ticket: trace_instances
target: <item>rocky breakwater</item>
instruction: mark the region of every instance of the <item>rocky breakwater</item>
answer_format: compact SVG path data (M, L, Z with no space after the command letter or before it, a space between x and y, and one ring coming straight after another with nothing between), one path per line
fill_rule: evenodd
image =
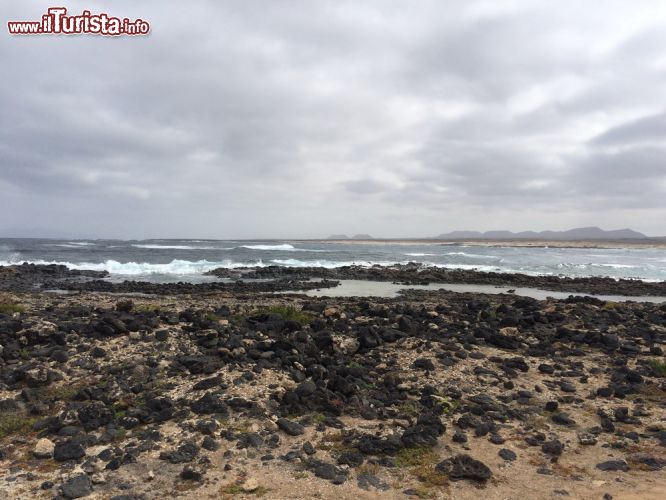
M41 288L46 284L56 281L60 283L65 283L71 280L77 280L88 278L103 278L109 275L107 271L79 270L74 270L62 265L53 264L47 265L39 265L27 263L8 266L0 266L0 291L30 291Z
M314 302L295 297L172 296L126 299L91 292L73 296L4 294L0 299L0 467L0 495L4 498L78 498L94 495L103 498L311 498L490 498L620 498L627 493L655 499L666 489L666 364L662 347L666 339L666 305L631 303L621 304L585 299L539 301L508 296L432 295L373 300L349 299Z
M163 295L202 294L225 292L235 294L247 293L252 294L335 287L339 282L325 279L317 281L292 279L287 277L280 277L273 280L249 281L238 279L232 282L227 281L200 283L181 282L173 283L161 283L131 280L116 282L106 280L111 275L105 271L79 270L70 269L63 265L40 265L24 263L20 265L0 266L0 291L22 292L55 290L73 292L135 293Z
M168 295L224 293L233 294L253 294L311 290L323 288L331 288L337 286L340 282L332 280L304 281L285 279L281 279L262 281L250 281L239 279L233 282L220 282L198 283L181 282L173 283L158 283L142 281L127 280L119 283L102 280L96 280L72 282L53 281L47 282L43 285L43 289L59 289L74 292L102 292L120 294L125 293L137 293L168 296Z
M210 271L206 274L227 278L264 279L285 279L304 280L318 278L333 280L361 280L384 281L408 284L448 283L453 284L477 284L510 287L524 287L565 292L584 293L600 295L657 296L666 296L666 282L647 282L636 279L615 279L607 277L585 277L577 278L554 276L532 276L515 273L495 273L470 270L446 269L423 265L418 263L410 263L390 266L344 266L332 269L320 267L290 267L276 266L237 268L233 269L221 268Z

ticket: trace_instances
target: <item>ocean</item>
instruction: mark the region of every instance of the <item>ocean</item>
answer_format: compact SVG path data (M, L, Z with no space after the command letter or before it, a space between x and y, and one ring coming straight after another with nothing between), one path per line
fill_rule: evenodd
M330 268L354 264L366 266L416 262L426 265L455 269L475 269L480 271L522 273L530 275L605 276L616 278L634 278L650 281L666 281L666 253L665 249L643 248L602 249L598 248L498 247L468 246L456 244L391 243L375 242L369 244L307 241L168 240L66 240L44 239L0 239L0 265L18 264L24 262L43 264L58 263L76 269L107 270L113 280L131 279L158 282L188 281L199 282L216 279L201 275L206 271L219 267L235 268L245 266L321 266Z

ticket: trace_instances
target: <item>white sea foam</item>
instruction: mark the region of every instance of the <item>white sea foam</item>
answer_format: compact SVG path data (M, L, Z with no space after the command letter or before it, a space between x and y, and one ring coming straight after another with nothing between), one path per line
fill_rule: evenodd
M471 270L483 271L490 272L498 272L502 270L496 266L485 265L465 264L449 264L429 263L425 263L426 265L434 267L450 269Z
M435 256L439 254L429 253L405 253L405 255L410 256L416 257L429 256Z
M0 261L0 265L16 265L26 262L39 265L49 265L53 264L64 265L70 269L81 270L106 271L112 274L123 275L141 275L160 274L183 275L196 275L219 267L232 268L247 266L265 266L261 261L250 263L239 263L228 260L217 262L213 262L205 260L193 261L180 260L176 259L168 263L164 264L128 262L122 263L111 259L101 263L84 262L80 263L38 260L32 261Z
M622 264L612 263L601 263L597 264L588 264L591 266L604 267L608 267L616 269L628 269L641 268L641 266L635 265Z
M469 258L482 259L488 259L497 260L501 258L496 256L490 255L486 255L478 254L463 252L449 252L444 254L444 255L455 256L460 256Z
M560 269L565 269L572 268L577 269L588 270L595 267L618 269L639 269L643 267L643 266L625 264L613 263L572 263L567 262L563 263L557 263L556 267Z
M96 246L96 243L82 242L69 242L65 243L44 243L40 246L52 247L73 248L77 248L81 249L81 247Z
M324 252L327 250L317 249L311 249L297 248L290 244L266 245L242 245L237 248L241 248L253 250L270 251L282 251L305 252Z
M244 248L252 250L273 250L282 251L297 250L294 246L289 244L267 245L263 245L243 245L239 248Z
M224 248L225 247L203 246L175 245L169 245L147 244L132 244L131 246L136 248L149 249L167 249L190 250L230 250L234 247L230 247Z
M279 265L294 267L315 267L334 268L348 266L354 266L371 267L374 265L389 266L399 264L405 264L408 262L374 261L341 261L319 260L278 259L274 259L269 262Z

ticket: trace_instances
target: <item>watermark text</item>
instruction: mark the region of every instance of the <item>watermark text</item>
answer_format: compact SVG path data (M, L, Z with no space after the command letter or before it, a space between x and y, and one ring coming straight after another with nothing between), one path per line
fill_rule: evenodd
M17 35L33 35L56 34L74 35L79 34L90 34L108 36L137 35L147 35L150 31L150 26L148 22L141 19L131 20L127 18L120 18L111 16L105 13L93 14L87 10L78 15L68 15L66 7L50 7L39 21L8 21L7 25L10 34Z

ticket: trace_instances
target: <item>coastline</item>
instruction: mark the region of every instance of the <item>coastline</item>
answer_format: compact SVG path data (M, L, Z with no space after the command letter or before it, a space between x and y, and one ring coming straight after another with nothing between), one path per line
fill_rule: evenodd
M304 240L294 239L282 240L288 242L315 242L323 244L329 243L366 245L381 244L411 245L416 244L423 245L500 247L524 247L575 248L595 248L604 249L627 248L661 248L666 249L666 240L660 238L633 240L635 239L619 240L542 240L536 239L532 240L526 239L461 239L449 240L427 239L407 239L403 238L391 239L376 238L378 239L364 240L346 239L342 240L326 239L316 239Z
M219 289L148 284L122 285L148 294L127 293L122 286L105 291L79 289L68 295L44 293L33 286L55 274L65 283L98 283L101 273L40 266L3 270L3 283L9 274L25 272L33 288L0 291L0 464L10 472L0 479L0 494L6 498L51 498L58 492L72 498L81 491L101 496L235 498L413 499L418 498L551 498L563 491L574 498L658 498L666 486L666 357L666 304L605 301L589 297L535 299L504 294L460 293L451 291L407 290L397 297L307 297L299 291L283 294L265 292L300 283L301 276L286 278L276 274L259 286L250 281Z

